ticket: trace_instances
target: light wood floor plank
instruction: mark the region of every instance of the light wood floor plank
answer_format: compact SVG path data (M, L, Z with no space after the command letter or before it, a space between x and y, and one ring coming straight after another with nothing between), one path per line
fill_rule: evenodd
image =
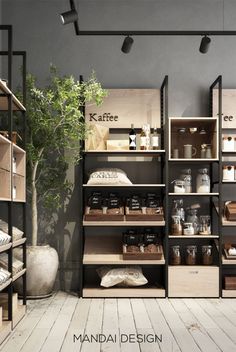
M176 341L171 331L167 322L166 321L164 316L161 311L156 299L144 299L144 303L154 330L157 335L158 335L162 334L163 340L163 342L159 344L161 352L180 352L180 350Z
M192 336L186 328L184 324L180 318L178 314L174 309L169 300L165 299L166 300L159 300L158 303L162 312L166 319L171 330L175 337L182 352L199 352L200 350L198 346L196 344Z
M117 303L117 299L106 299L104 302L103 323L102 330L102 334L106 336L106 337L110 335L115 342L109 341L111 342L106 342L101 344L101 352L119 352L120 350L120 342L119 329L118 310Z
M208 334L205 328L200 324L195 317L181 299L171 299L170 301L173 306L173 307L180 317L188 331L189 331L196 343L199 347L201 351L206 352L220 352L220 350Z
M125 336L133 333L136 332L135 321L134 323L134 318L131 306L130 299L118 299L118 311L119 327L120 335ZM137 342L133 343L127 343L123 342L125 343L121 343L120 350L122 352L140 352L140 347L138 343Z
M80 350L81 346L81 340L73 339L74 333L78 338L81 334L83 337L86 326L91 302L91 299L84 299L80 298L77 305L74 313L69 327L62 345L60 352L76 352Z
M185 303L198 320L204 327L220 349L225 352L231 352L235 350L235 346L231 339L226 335L222 329L218 327L218 326L215 322L213 317L211 317L205 312L197 301L198 300L190 299L184 299Z
M155 334L144 303L142 299L132 299L131 302L132 309L136 328L137 334L141 334L142 340L144 336L150 335L154 336ZM152 343L145 342L141 342L139 343L141 352L156 352L160 351L159 345L158 342Z
M91 302L87 323L86 327L85 332L88 336L92 335L101 334L102 328L103 315L104 303L104 299L92 299ZM81 347L81 352L100 352L100 343L95 342L91 343L87 342L84 342Z

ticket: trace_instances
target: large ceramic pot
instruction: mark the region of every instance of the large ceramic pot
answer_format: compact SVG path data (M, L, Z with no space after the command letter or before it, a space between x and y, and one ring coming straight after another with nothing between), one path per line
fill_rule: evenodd
M59 264L58 254L56 250L48 245L42 246L28 246L27 249L27 298L43 298L47 297L51 295L54 285ZM18 279L14 284L14 288L21 296L23 291L22 286L22 280ZM22 260L22 249L16 248L14 251L14 255L17 259Z

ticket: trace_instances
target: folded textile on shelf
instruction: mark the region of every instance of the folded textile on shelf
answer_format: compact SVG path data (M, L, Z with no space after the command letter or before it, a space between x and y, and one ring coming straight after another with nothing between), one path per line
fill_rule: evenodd
M10 272L7 271L9 270L3 269L5 268L0 267L0 284L2 284L6 282L10 277L11 276Z
M23 231L22 231L16 227L13 226L12 229L13 241L15 241L23 237ZM0 230L5 233L8 234L8 223L4 221L1 218L0 221Z
M5 245L7 244L11 241L11 237L7 234L1 230L0 231L0 247L1 245Z
M21 261L13 257L12 263L12 267L13 275L14 275L21 271L23 268L24 263ZM8 257L7 253L2 253L0 256L0 266L6 270L8 269Z
M88 181L87 184L92 185L105 185L110 184L119 185L132 184L132 182L128 179L127 175L123 170L115 168L100 168L102 169L97 169L93 172L91 173Z

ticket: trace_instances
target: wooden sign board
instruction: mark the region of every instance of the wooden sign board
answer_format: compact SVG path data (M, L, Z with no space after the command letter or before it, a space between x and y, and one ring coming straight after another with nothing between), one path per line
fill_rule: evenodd
M104 100L103 104L98 108L94 102L94 104L88 103L85 110L86 111L85 118L87 123L93 124L97 124L111 128L130 128L132 122L135 128L141 128L143 124L148 123L152 128L155 124L159 129L160 125L160 89L108 89L108 95Z
M229 129L236 128L236 89L222 89L222 128ZM218 90L214 88L213 93L213 116L218 116Z

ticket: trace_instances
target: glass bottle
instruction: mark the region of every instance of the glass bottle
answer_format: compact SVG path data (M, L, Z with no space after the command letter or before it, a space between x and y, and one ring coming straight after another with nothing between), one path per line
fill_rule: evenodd
M213 263L213 259L212 246L210 245L205 245L203 246L202 247L202 264L205 265L212 265Z
M143 125L142 130L140 136L140 150L146 150L146 125Z
M136 133L134 129L134 124L131 124L131 129L129 133L129 150L136 150Z
M197 214L198 210L196 209L189 209L188 212L187 219L187 223L192 223L193 225L194 231L194 235L197 235L199 232L199 218Z
M192 182L191 169L184 169L181 174L181 178L185 183L185 192L187 193L191 193L192 191Z
M181 263L181 259L180 246L178 245L174 245L176 246L171 246L170 260L170 264L173 265L180 265Z
M210 178L208 174L208 170L205 168L203 169L199 169L198 172L196 183L196 189L197 193L210 193Z
M158 150L159 148L159 137L157 132L157 128L158 127L154 126L153 133L151 139L151 143L153 151L154 150Z
M150 150L151 142L150 131L151 133L150 128L150 124L146 124L146 150Z
M186 247L185 259L186 265L196 265L197 261L197 246L195 245L190 245Z

